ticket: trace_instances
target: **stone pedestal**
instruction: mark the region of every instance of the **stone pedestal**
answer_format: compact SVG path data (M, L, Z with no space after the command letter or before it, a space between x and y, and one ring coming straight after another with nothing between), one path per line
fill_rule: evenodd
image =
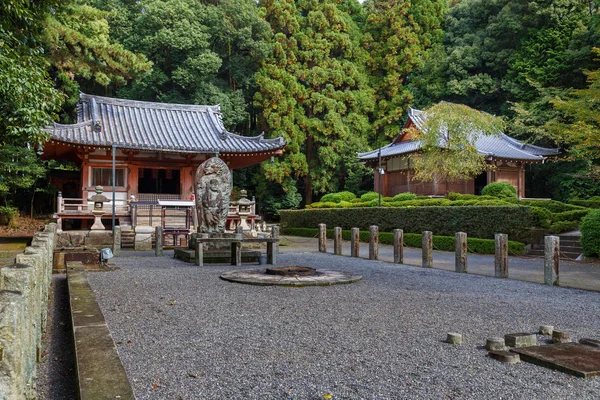
M105 228L101 221L101 216L105 214L105 212L101 210L97 210L95 209L91 211L94 216L94 223L91 228L91 230L105 230Z
M148 251L152 250L152 233L154 230L154 228L149 226L135 226L135 233L134 250Z

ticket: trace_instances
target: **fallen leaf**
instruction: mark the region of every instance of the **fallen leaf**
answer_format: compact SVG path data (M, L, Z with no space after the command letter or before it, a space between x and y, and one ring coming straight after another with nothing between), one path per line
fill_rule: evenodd
M333 396L331 394L327 393L326 392L323 396L324 399L332 399Z
M192 378L198 378L198 376L196 374L192 373L188 373L188 376Z

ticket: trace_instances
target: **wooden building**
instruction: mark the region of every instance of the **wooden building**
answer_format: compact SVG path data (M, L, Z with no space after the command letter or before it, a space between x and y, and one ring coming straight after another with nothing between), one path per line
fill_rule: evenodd
M228 132L224 127L219 106L189 105L148 102L102 97L81 93L77 108L77 123L68 125L56 124L45 129L50 133L50 139L44 146L43 157L47 159L59 159L74 161L81 171L76 181L62 181L59 190L72 195L77 191L78 197L60 199L56 217L86 220L91 218L89 199L98 185L103 186L105 195L110 199L112 195L112 168L113 150L116 164L115 183L115 194L119 223L130 223L128 202L132 199L140 201L155 202L159 200L189 200L194 193L194 174L199 164L211 157L216 156L224 160L231 170L256 164L282 153L285 143L283 137L267 139L262 134L255 137L247 137Z
M465 180L454 182L448 182L436 180L432 182L424 182L413 179L414 173L409 156L421 150L421 142L411 137L410 133L406 132L406 128L422 129L426 118L426 112L409 108L408 118L402 133L390 144L379 149L364 153L358 154L358 159L375 170L375 191L385 196L393 196L399 193L410 192L420 195L443 195L449 192L456 192L466 194L480 194L483 187L492 182L504 182L512 184L516 188L518 197L525 197L525 164L543 162L546 158L559 155L559 150L546 148L523 143L504 134L489 136L481 136L474 142L479 153L485 155L487 164L493 167L483 173ZM379 172L380 158L383 175Z

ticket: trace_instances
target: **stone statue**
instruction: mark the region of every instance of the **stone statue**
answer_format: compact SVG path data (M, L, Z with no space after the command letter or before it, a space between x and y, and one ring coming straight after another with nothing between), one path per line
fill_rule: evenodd
M202 163L197 169L195 178L196 192L196 204L198 212L199 232L205 233L224 232L227 215L229 210L229 206L231 191L231 175L228 167L225 162L217 157L213 157Z

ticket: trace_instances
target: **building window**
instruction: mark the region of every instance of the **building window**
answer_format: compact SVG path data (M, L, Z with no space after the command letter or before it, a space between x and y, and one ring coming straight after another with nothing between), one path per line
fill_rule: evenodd
M92 168L92 186L112 186L112 179L111 181L112 173L112 168ZM125 169L121 168L117 168L115 171L115 186L123 187L124 186Z

